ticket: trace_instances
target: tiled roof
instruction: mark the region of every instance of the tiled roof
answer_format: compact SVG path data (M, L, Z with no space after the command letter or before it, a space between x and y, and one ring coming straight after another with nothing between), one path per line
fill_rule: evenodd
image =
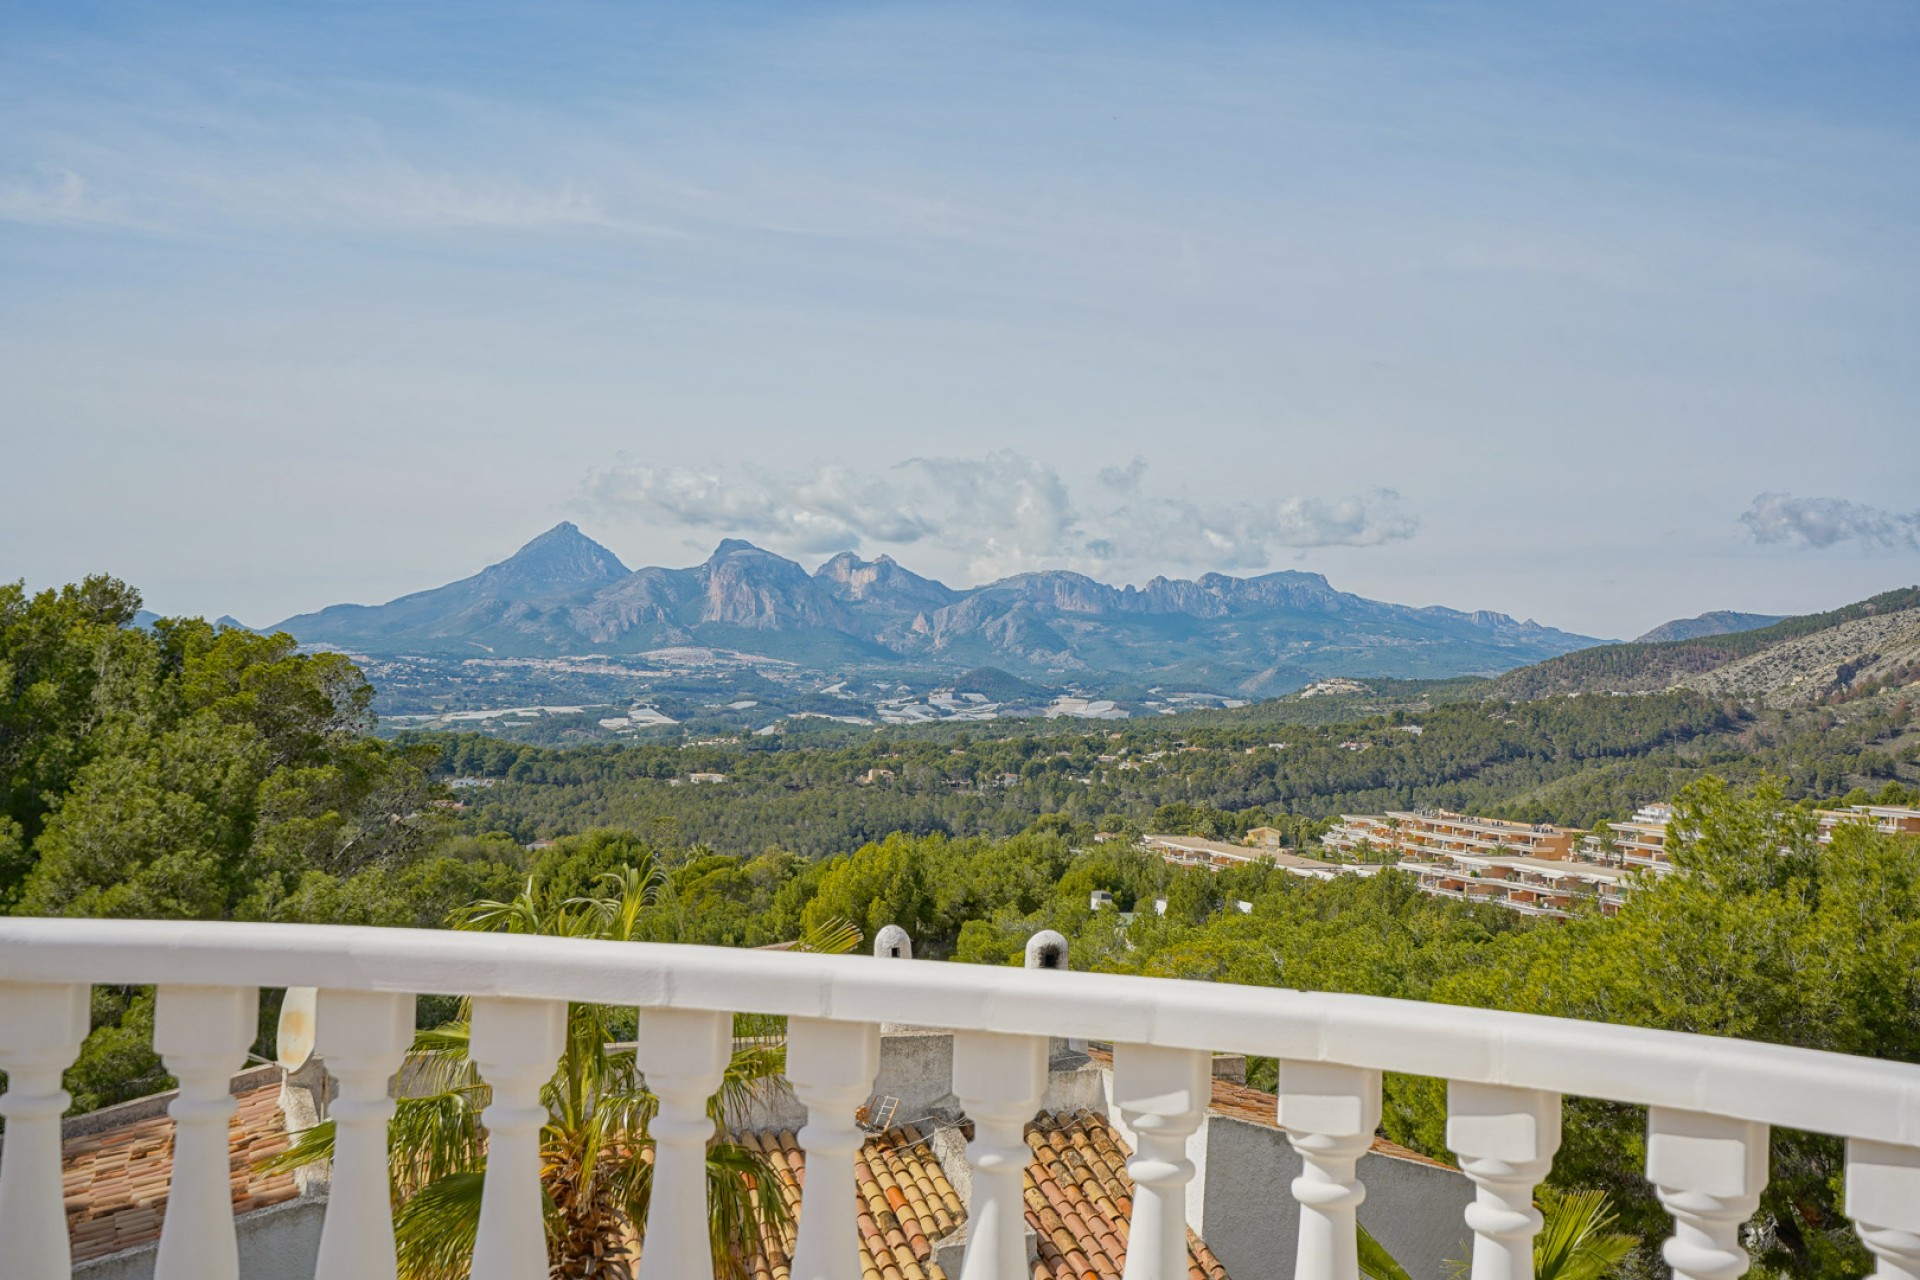
M862 1280L948 1280L933 1259L933 1244L965 1220L965 1209L919 1130L908 1125L867 1141L856 1161L856 1176ZM764 1232L759 1248L749 1261L755 1280L788 1280L806 1160L793 1130L738 1135L740 1140L765 1154L776 1169L779 1192L788 1209L788 1224L783 1232Z
M1035 1156L1026 1169L1025 1185L1028 1223L1037 1231L1039 1258L1033 1280L1118 1280L1123 1271L1134 1187L1124 1165L1130 1154L1104 1118L1084 1109L1073 1113L1044 1113L1027 1130L1026 1139ZM1191 1229L1187 1231L1189 1280L1228 1280L1226 1269Z
M1025 1133L1033 1155L1025 1176L1026 1219L1037 1235L1039 1257L1032 1280L1119 1280L1124 1264L1133 1185L1124 1168L1129 1153L1103 1118L1085 1110L1074 1113L1042 1113ZM951 1280L934 1259L934 1244L966 1221L966 1211L920 1130L908 1125L867 1141L856 1163L862 1280ZM790 1212L786 1231L766 1234L749 1263L756 1280L788 1280L805 1159L792 1130L740 1135L740 1140L767 1154L776 1169L780 1193ZM1189 1280L1227 1280L1227 1273L1205 1244L1189 1231Z
M160 1115L67 1139L63 1144L63 1191L74 1262L79 1263L158 1240L172 1165L173 1121ZM279 1105L280 1086L277 1082L236 1095L237 1108L229 1133L231 1187L236 1215L293 1199L299 1195L291 1173L264 1174L253 1171L254 1162L287 1148L287 1138Z

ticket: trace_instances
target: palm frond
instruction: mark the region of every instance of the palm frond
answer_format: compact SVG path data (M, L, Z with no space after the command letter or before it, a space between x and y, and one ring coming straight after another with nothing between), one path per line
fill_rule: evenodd
M595 937L620 941L632 941L638 935L640 921L646 912L657 904L667 881L666 874L649 852L635 864L628 864L615 871L603 872L595 881L606 886L608 892L600 896L569 898L563 906L581 908L592 919Z
M419 1188L396 1212L394 1224L399 1280L465 1280L470 1271L484 1185L484 1168L448 1174Z
M776 1172L764 1155L748 1146L721 1140L710 1147L707 1162L708 1203L712 1253L717 1280L750 1280L743 1253L768 1232L778 1236L788 1225L789 1212L777 1189Z
M450 913L448 922L455 930L535 934L549 931L543 927L544 919L535 880L530 876L519 893L511 901L476 900Z
M541 1096L549 1118L542 1132L542 1181L547 1193L549 1244L556 1275L623 1275L625 1231L645 1220L654 1169L648 1130L659 1104L637 1070L633 1048L618 1041L632 1034L631 1009L571 1003L563 1054ZM455 1280L466 1275L471 1258L486 1160L481 1114L490 1094L470 1060L468 1005L458 1020L417 1034L403 1077L412 1096L399 1100L389 1132L403 1280ZM557 902L531 877L510 902L477 901L449 917L453 927L469 930L633 940L662 896L667 876L650 855L597 879L602 892ZM770 1163L752 1148L720 1139L710 1146L707 1164L713 1255L720 1280L744 1280L744 1257L763 1232L782 1230L789 1215L780 1197ZM737 1044L720 1089L707 1108L716 1120L755 1091L779 1083L785 1064L784 1019L761 1026L748 1019L758 1033ZM832 954L857 948L861 932L842 920L811 929L799 949ZM331 1125L303 1133L284 1159L290 1168L331 1154Z
M316 1124L291 1134L288 1149L256 1161L252 1167L255 1172L263 1174L289 1173L312 1164L332 1160L335 1141L335 1126L332 1120L322 1120Z
M1605 1191L1597 1189L1566 1192L1543 1187L1540 1200L1546 1222L1535 1242L1535 1267L1537 1280L1602 1280L1615 1274L1640 1243L1637 1237L1608 1230L1618 1218Z
M1359 1271L1364 1280L1410 1280L1409 1274L1371 1232L1362 1224L1356 1223Z
M795 944L793 950L809 953L838 955L849 954L856 950L863 940L864 934L855 924L843 918L833 917L822 921L809 928Z

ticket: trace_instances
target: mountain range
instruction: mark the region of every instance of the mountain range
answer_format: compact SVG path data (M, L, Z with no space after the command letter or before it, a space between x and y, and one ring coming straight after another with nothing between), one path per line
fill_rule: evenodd
M1318 573L1287 571L1246 578L1215 574L1116 587L1067 570L1025 573L965 590L914 573L887 556L836 555L814 570L740 540L727 538L700 566L632 570L569 521L543 533L510 557L466 579L374 606L340 604L277 624L300 640L373 655L540 657L585 654L631 655L668 647L699 646L750 652L825 672L859 667L958 670L990 665L1024 676L1086 681L1170 683L1261 696L1282 693L1326 676L1433 677L1500 672L1603 642L1497 613L1389 604L1336 590Z

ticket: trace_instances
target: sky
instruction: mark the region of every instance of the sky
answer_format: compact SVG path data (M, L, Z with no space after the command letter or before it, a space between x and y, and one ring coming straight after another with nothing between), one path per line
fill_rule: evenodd
M106 571L140 586L151 608L265 623L338 601L376 602L466 575L567 519L634 564L695 564L729 535L814 563L851 548L964 586L1030 568L1074 568L1108 581L1305 568L1374 599L1497 610L1609 639L1710 609L1809 612L1920 580L1920 9L1889 3L969 3L232 3L4 2L0 27L0 578L43 587Z

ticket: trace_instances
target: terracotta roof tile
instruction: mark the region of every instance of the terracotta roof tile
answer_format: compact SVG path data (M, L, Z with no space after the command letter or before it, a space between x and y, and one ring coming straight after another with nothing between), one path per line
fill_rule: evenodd
M1036 1232L1039 1257L1032 1280L1117 1280L1124 1268L1132 1185L1125 1168L1129 1153L1104 1118L1085 1111L1041 1114L1025 1133L1032 1156L1024 1180L1026 1219ZM965 1210L920 1130L908 1125L867 1141L855 1161L862 1280L950 1280L934 1260L934 1245L966 1221ZM791 1221L783 1233L766 1232L748 1266L756 1280L788 1280L806 1158L791 1130L740 1135L740 1140L769 1155ZM1200 1239L1189 1230L1189 1280L1228 1280L1224 1268Z
M1036 1232L1039 1257L1033 1280L1118 1280L1124 1270L1133 1187L1125 1166L1130 1153L1103 1116L1082 1109L1076 1112L1044 1113L1026 1130L1027 1143L1035 1155L1026 1172L1027 1220ZM1228 1280L1224 1267L1192 1230L1187 1231L1189 1275L1194 1280Z
M964 1219L964 1209L920 1130L907 1125L867 1140L856 1160L856 1219L860 1242L862 1280L949 1280L933 1260L933 1245ZM781 1232L763 1231L759 1246L747 1262L757 1280L789 1280L800 1194L805 1178L805 1157L792 1130L737 1135L739 1140L766 1154L776 1173L776 1189L789 1211L787 1228Z
M68 1139L63 1143L63 1189L74 1262L82 1262L158 1240L164 1214L172 1159L173 1120L163 1115ZM297 1198L298 1192L291 1173L261 1174L253 1171L254 1162L287 1148L287 1137L279 1105L280 1086L277 1082L236 1095L237 1109L229 1129L230 1173L235 1213L243 1213Z

